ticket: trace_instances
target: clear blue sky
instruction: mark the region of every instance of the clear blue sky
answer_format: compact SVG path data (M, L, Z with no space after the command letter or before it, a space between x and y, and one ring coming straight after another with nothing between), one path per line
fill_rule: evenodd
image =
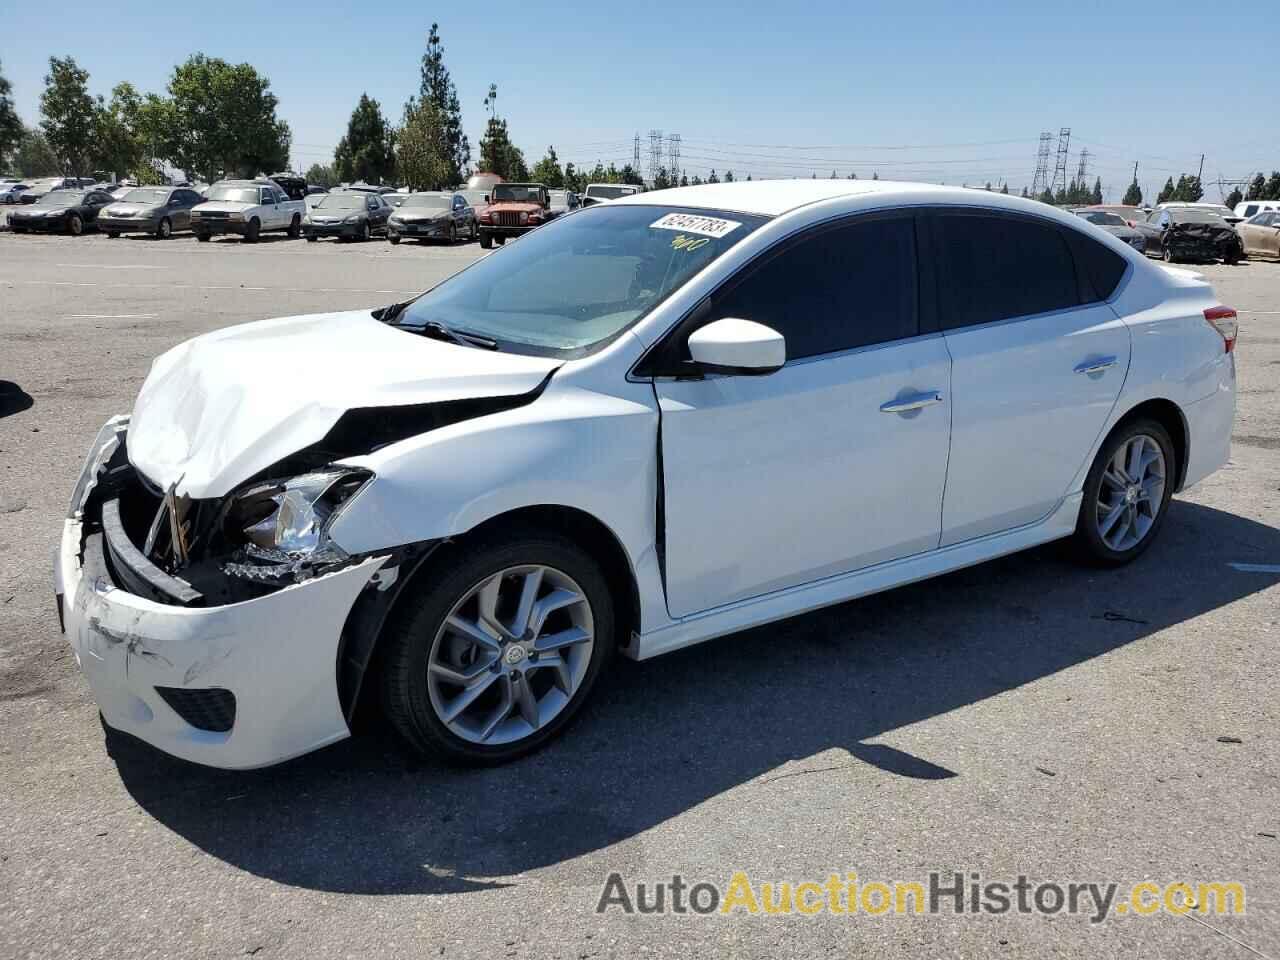
M1074 174L1082 146L1090 151L1089 178L1100 174L1109 193L1124 190L1136 159L1144 192L1203 162L1208 198L1217 199L1216 180L1280 168L1280 115L1275 57L1280 48L1280 9L1275 0L1230 3L1062 4L918 2L859 4L829 0L754 10L752 4L714 0L654 7L630 3L608 18L599 4L428 4L389 0L363 8L327 2L256 4L234 1L204 6L127 2L109 5L68 0L53 14L28 5L10 11L0 43L0 58L24 120L35 123L48 56L72 54L89 71L92 92L105 94L120 79L161 92L174 64L193 51L252 64L268 75L294 136L294 167L329 161L360 92L369 92L394 120L418 85L419 62L430 21L438 20L475 155L485 117L482 102L490 82L499 85L498 109L531 164L553 143L563 161L629 163L637 131L646 167L651 128L683 136L682 165L690 174L731 169L741 177L840 173L970 184L1007 179L1014 191L1031 181L1040 131L1071 127L1070 174Z

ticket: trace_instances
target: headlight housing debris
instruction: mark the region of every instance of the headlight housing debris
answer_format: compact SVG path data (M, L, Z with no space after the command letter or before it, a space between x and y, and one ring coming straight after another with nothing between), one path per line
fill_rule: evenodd
M222 568L230 576L265 584L283 584L303 581L349 559L348 555L328 537L328 528L341 510L373 476L369 471L356 468L333 466L280 481L255 484L231 496L222 528L228 539L243 544Z

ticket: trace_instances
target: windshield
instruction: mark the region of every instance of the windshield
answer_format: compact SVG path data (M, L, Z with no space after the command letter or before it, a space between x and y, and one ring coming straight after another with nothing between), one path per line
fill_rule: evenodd
M1095 224L1113 226L1126 226L1126 222L1120 216L1102 211L1083 211L1078 214L1090 222Z
M1218 224L1225 225L1221 215L1216 211L1210 208L1182 208L1170 210L1170 214L1173 222Z
M541 188L536 185L500 184L493 187L492 196L494 202L507 201L541 203Z
M56 190L46 194L36 202L34 206L45 207L59 207L77 205L83 202L84 195L82 191L64 190Z
M414 194L406 198L403 203L404 208L412 208L447 209L451 207L452 201L451 195Z
M366 205L366 199L364 194L340 193L338 194L329 194L324 196L316 202L313 209L340 210L351 210L364 209Z
M135 203L158 204L168 202L169 191L161 189L133 189L122 198L126 202Z
M216 185L210 188L207 197L208 201L242 202L240 203L258 204L260 195L257 187L241 187Z
M467 200L468 204L473 206L486 204L486 191L480 190L470 190L462 192L462 196Z
M745 214L654 206L599 206L551 222L423 294L401 314L397 324L413 328L435 321L459 331L487 336L514 352L566 357L581 356L624 331L716 258L766 222L767 218Z
M586 195L593 198L614 199L636 193L636 188L632 186L620 185L592 185L587 188Z

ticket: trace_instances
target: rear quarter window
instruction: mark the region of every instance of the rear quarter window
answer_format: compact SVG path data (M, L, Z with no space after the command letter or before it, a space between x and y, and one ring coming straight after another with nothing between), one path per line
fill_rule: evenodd
M1124 275L1128 264L1124 257L1100 243L1074 230L1066 229L1065 235L1080 275L1083 302L1105 301L1112 296Z

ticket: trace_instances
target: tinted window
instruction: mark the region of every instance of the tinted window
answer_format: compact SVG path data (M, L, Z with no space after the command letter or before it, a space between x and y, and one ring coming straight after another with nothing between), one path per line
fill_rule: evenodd
M1076 231L1068 230L1066 236L1082 281L1084 298L1088 303L1109 299L1114 292L1127 268L1127 261L1120 255L1094 240Z
M940 248L939 304L943 326L948 329L1052 311L1078 305L1080 298L1074 265L1063 236L1057 227L1027 220L979 215L949 215L936 218Z
M822 231L789 246L753 270L744 279L714 301L714 318L739 317L768 325L784 335L788 359L798 359L917 335L914 221L904 218L857 222Z

